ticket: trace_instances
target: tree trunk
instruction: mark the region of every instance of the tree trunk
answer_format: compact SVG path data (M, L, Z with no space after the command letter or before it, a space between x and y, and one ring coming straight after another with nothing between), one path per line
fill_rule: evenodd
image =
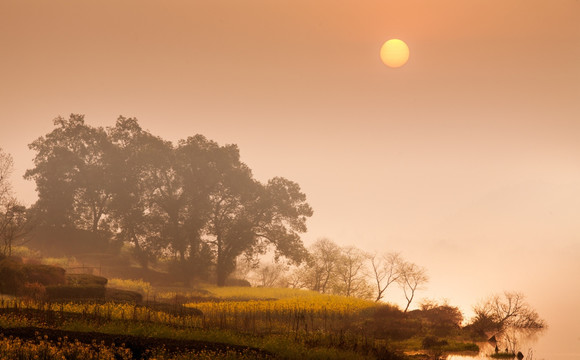
M228 274L224 271L223 266L219 266L218 264L217 273L217 286L221 287L225 286Z
M408 302L404 311L404 313L406 313L414 297L414 291L412 291L411 296L412 297L408 298Z
M225 286L225 283L228 275L225 268L226 266L222 246L222 241L221 236L218 231L217 240L217 251L216 268L217 282L217 286L221 287Z

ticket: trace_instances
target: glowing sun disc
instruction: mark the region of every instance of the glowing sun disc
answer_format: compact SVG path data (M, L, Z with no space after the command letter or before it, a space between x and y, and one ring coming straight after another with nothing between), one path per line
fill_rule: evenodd
M390 39L383 44L380 51L380 57L383 63L388 66L392 68L397 68L403 66L407 61L409 57L409 49L406 43L401 40L397 39Z

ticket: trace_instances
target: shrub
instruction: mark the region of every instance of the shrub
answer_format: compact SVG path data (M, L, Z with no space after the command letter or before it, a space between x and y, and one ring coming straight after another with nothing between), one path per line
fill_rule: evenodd
M105 293L107 301L118 302L129 303L142 304L143 296L139 293L134 291L126 290L111 288L107 288Z
M12 249L12 256L23 258L39 258L41 254L37 251L33 249L31 249L25 246L13 246Z
M25 297L29 299L37 301L41 301L45 299L46 297L46 289L44 285L37 282L33 283L26 283L24 284L24 288L22 292Z
M251 286L250 282L244 279L230 278L229 277L226 281L225 285L227 286L238 287L251 287Z
M378 338L389 338L395 340L401 340L408 339L420 333L421 329L421 321L414 318L407 313L403 313L398 307L387 305L378 306L375 312L367 326L374 334Z
M107 278L99 276L88 274L66 274L66 284L72 286L99 286L104 287L108 282Z
M50 265L57 266L65 268L74 266L78 266L77 260L73 257L48 257L42 259L42 263L46 265Z
M10 257L6 257L0 261L0 293L8 294L13 295L17 295L21 291L24 286L25 280L24 274L22 270L22 260L18 258Z
M25 284L29 283L32 284L36 283L44 286L65 284L65 270L61 268L54 266L35 264L23 264L22 259L15 257L8 257L0 260L0 293L15 295L25 294L29 291L25 289Z
M439 348L443 346L448 345L448 341L443 339L444 340L439 340L437 337L433 336L426 336L422 341L422 345L423 349L426 349Z
M456 307L451 306L445 303L443 304L438 304L432 301L424 301L421 305L421 309L410 312L409 315L421 321L428 331L436 336L443 337L448 336L461 328L461 324L463 320L463 316L460 310Z
M22 268L23 273L26 282L31 283L37 283L41 284L45 286L58 285L65 285L65 269L58 267L49 265L31 264L25 264Z
M106 288L103 286L87 285L83 286L59 285L54 286L46 286L46 293L49 300L104 300Z
M108 285L119 289L135 291L139 292L142 294L146 294L150 293L152 289L150 283L142 280L142 279L137 280L125 279L113 278L108 280Z

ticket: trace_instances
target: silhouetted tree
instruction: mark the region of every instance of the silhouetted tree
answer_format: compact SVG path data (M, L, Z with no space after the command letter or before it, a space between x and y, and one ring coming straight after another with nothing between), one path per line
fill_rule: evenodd
M407 303L407 304L403 312L407 312L409 307L415 296L416 291L424 284L428 282L428 277L424 268L420 267L413 263L406 262L401 265L400 272L401 274L399 278L398 282L403 290Z
M382 255L375 254L370 257L370 261L372 270L372 274L376 287L376 296L375 301L379 301L384 297L387 290L390 285L397 282L401 275L402 265L405 263L398 253L386 253Z
M474 307L475 317L471 324L480 325L487 324L488 328L482 330L495 330L499 332L507 328L526 329L543 329L546 325L545 321L541 319L536 311L526 302L523 294L516 292L506 292L502 295L493 295L482 303Z

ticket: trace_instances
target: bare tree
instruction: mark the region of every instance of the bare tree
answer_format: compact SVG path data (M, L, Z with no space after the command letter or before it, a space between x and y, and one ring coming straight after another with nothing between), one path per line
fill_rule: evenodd
M292 267L289 271L285 278L286 282L286 287L294 289L299 289L308 287L304 280L306 276L307 266L306 264L301 264L303 265Z
M12 172L13 168L13 159L11 155L5 152L0 147L0 204L6 203L11 197L12 192L11 185L9 178Z
M309 259L308 264L299 271L303 278L303 282L304 286L312 290L327 294L331 288L332 283L336 275L336 267L340 259L341 251L339 246L328 238L321 238L312 245L309 252Z
M380 256L376 254L369 257L372 269L372 273L376 286L376 293L377 295L375 301L379 301L383 298L388 287L393 283L398 281L401 275L401 265L403 264L403 260L398 253L387 253Z
M520 329L540 329L546 326L545 321L541 319L536 311L526 302L523 294L518 292L505 292L503 296L495 295L491 297L481 304L473 308L476 315L476 319L489 319L497 328L500 331L509 327Z
M31 223L28 218L26 207L18 203L16 199L13 198L0 206L0 230L1 248L0 253L5 256L11 256L13 247L17 241L22 240L25 235L29 232Z
M0 147L0 237L1 245L0 254L10 256L12 253L12 248L16 241L23 238L30 228L27 214L27 210L25 206L21 205L13 195L11 185L9 178L13 170L13 160L10 154L3 152Z
M402 288L407 302L404 312L407 312L408 309L415 296L416 291L423 285L428 282L428 277L424 268L420 267L413 263L406 262L401 265L400 271L401 273L398 282Z
M276 287L283 286L284 276L288 269L288 267L286 264L279 262L273 262L269 264L261 264L258 268L254 270L253 278L254 282L257 286L266 287Z
M368 258L368 254L357 248L352 246L341 248L341 252L338 263L336 265L336 275L337 280L333 289L335 293L349 297L370 298L372 295L372 289L367 280L366 271L366 259Z

